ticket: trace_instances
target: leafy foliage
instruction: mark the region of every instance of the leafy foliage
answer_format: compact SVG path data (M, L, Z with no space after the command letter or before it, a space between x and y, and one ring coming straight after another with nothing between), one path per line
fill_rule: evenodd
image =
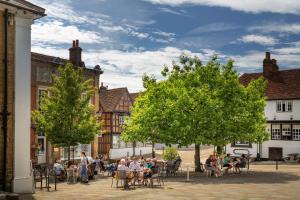
M32 117L33 121L36 125L37 131L45 134L47 139L55 146L66 147L74 146L80 143L87 144L91 142L100 129L100 125L94 116L94 106L90 103L90 99L95 92L95 88L93 88L92 80L85 80L82 69L73 67L71 63L67 63L65 67L59 67L59 75L53 77L54 82L53 86L48 88L49 94L42 97L40 103L39 108L40 109L32 112Z
M177 149L173 147L167 147L165 150L163 157L164 160L169 161L175 160L179 155Z
M265 100L264 96L265 82L262 78L252 81L249 85L245 87L239 83L239 75L234 69L232 59L222 66L215 56L205 65L196 57L193 58L182 54L178 63L173 62L173 66L171 70L166 66L162 69L162 74L166 79L158 82L152 77L145 75L143 80L146 91L137 98L131 113L131 117L122 136L125 141L133 141L135 140L156 142L168 144L178 144L184 146L192 144L224 145L236 141L241 141L260 142L264 140L268 137L265 131L266 120L264 114Z

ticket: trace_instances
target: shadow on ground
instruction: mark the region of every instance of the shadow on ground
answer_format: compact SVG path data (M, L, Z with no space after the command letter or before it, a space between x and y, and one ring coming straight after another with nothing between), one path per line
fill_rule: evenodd
M203 173L199 173L191 172L190 175L190 181L186 181L186 174L187 173L183 172L174 177L169 177L165 179L165 183L172 182L180 182L185 181L186 183L195 184L205 184L203 185L210 184L247 184L251 183L260 184L258 183L265 184L273 184L275 183L282 184L293 181L298 181L300 180L300 176L294 173L276 172L250 172L252 171L248 172L250 173L244 172L240 174L226 174L221 177L218 178L214 177L208 177Z

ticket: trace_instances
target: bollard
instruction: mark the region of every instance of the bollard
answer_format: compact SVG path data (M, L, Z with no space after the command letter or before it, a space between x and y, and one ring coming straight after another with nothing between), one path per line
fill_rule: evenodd
M278 170L278 160L276 160L276 170Z
M187 167L187 181L191 180L190 179L189 172L189 167Z

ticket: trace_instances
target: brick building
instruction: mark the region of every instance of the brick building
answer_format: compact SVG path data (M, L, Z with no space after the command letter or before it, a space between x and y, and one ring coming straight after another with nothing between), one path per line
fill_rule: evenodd
M96 89L94 94L90 102L95 105L95 114L99 109L99 93L97 92L99 87L99 80L100 76L103 72L99 66L100 65L95 66L93 69L85 67L85 63L81 59L82 50L79 46L79 40L73 41L73 42L72 46L69 50L69 60L51 56L35 53L31 54L32 67L31 82L31 109L33 110L38 109L39 104L39 100L43 93L47 92L47 88L52 85L52 74L56 74L59 66L63 66L67 62L71 62L74 66L83 68L86 79L93 79L93 85ZM55 158L67 159L67 150L63 149L56 148L52 148L50 143L46 141L46 136L42 133L37 133L33 124L32 123L31 132L31 157L34 162L39 164L48 163L53 163ZM93 156L97 155L98 147L98 142L96 137L95 140L92 144L82 144L74 147L74 154L72 148L71 154L71 158L74 156L74 158L79 158L81 151L85 151L89 156Z
M0 120L1 124L0 135L0 180L1 190L12 191L19 193L26 192L32 192L32 182L30 156L30 70L31 63L30 59L31 37L31 25L34 20L44 16L45 10L26 1L22 0L8 0L0 2L0 67L0 111L1 115Z

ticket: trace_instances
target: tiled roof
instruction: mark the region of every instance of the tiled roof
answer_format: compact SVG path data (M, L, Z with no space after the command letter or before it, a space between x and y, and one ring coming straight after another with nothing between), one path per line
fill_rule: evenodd
M284 70L276 72L276 78L271 79L265 78L268 82L265 94L268 100L293 99L300 99L300 69L292 69L288 70ZM249 84L251 80L257 79L262 76L263 76L263 73L252 73L250 74L246 73L241 76L239 80L245 86Z
M32 61L44 62L53 64L58 65L63 65L67 62L69 62L69 60L58 57L51 56L37 53L33 52L31 52L31 57ZM96 66L95 69L84 67L84 70L96 72L101 74L102 72L101 68L98 66Z
M134 103L139 94L140 93L130 93L130 98L132 99L133 103Z
M109 90L102 86L100 88L99 97L100 101L100 105L101 105L105 112L113 112L115 108L119 102L124 93L128 93L128 92L127 88L119 88L111 89Z

